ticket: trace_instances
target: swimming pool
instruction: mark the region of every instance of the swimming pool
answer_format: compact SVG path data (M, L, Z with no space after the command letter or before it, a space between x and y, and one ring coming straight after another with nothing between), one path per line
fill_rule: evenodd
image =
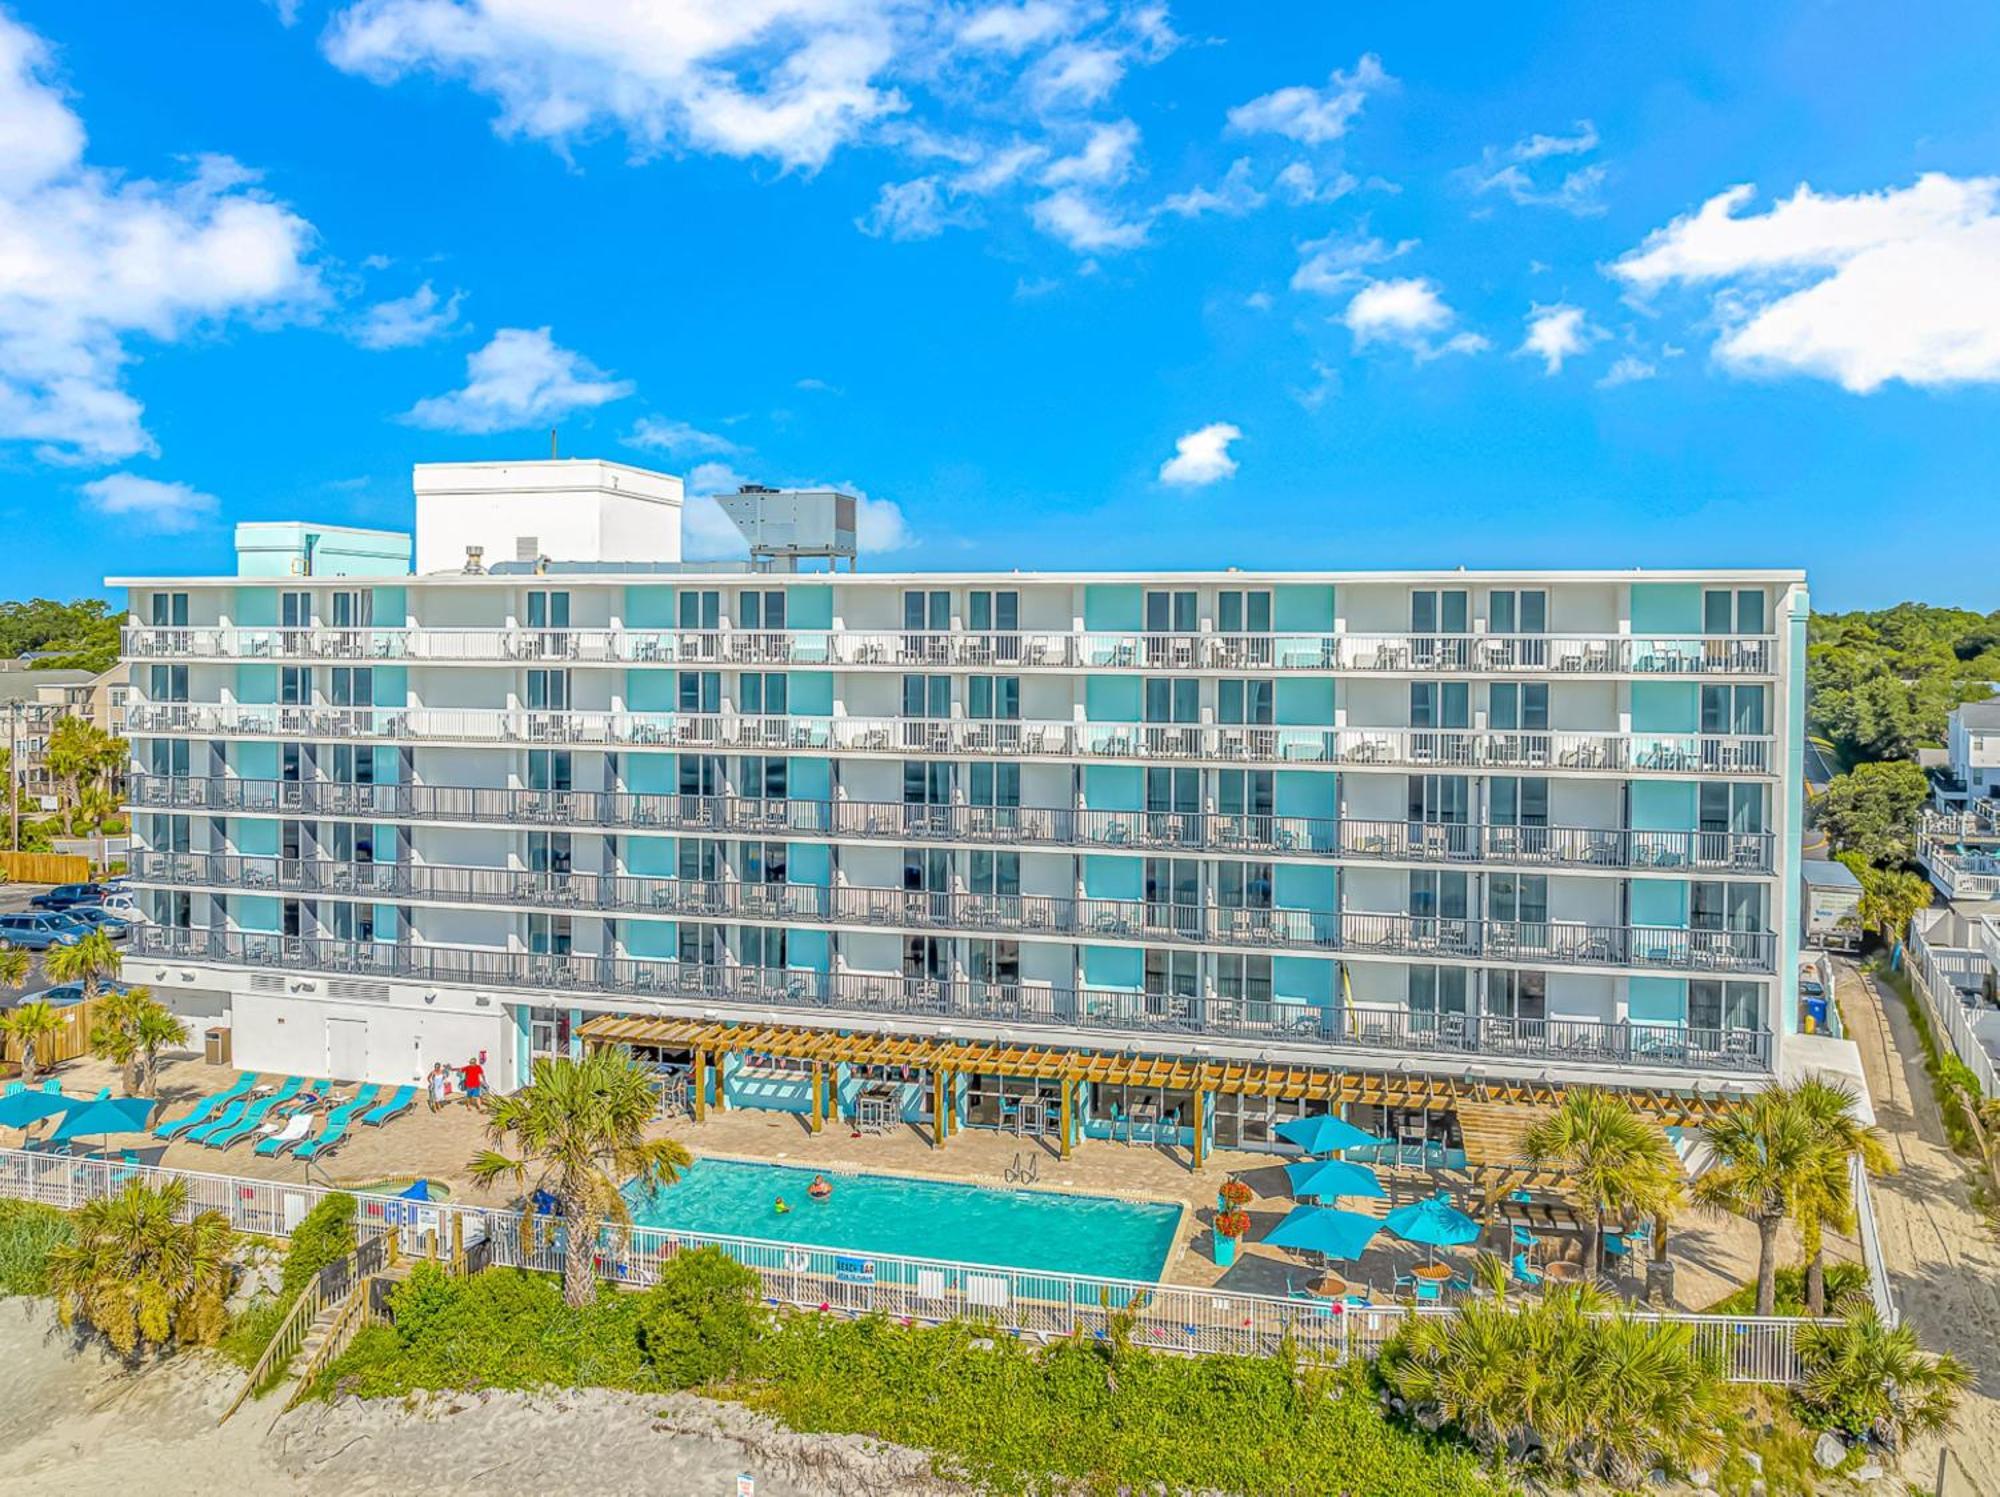
M1182 1210L1179 1206L1055 1192L1021 1191L867 1174L827 1176L835 1188L829 1201L813 1202L807 1192L814 1169L703 1158L684 1172L679 1182L650 1196L630 1190L636 1225L1031 1270L1157 1282L1172 1248ZM793 1208L781 1215L773 1205L780 1196Z

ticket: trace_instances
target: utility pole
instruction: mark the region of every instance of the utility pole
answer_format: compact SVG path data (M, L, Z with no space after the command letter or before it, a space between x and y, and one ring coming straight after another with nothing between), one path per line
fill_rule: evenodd
M11 830L10 845L13 851L19 852L19 732L20 718L24 705L20 700L8 701L10 724L9 795Z

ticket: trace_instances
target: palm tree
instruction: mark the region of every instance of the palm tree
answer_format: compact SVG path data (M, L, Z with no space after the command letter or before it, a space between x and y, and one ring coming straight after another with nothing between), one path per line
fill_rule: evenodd
M1866 1174L1895 1173L1896 1166L1880 1130L1861 1121L1856 1114L1857 1094L1845 1085L1815 1077L1800 1082L1795 1090L1798 1100L1820 1135L1820 1158L1802 1181L1795 1208L1807 1262L1807 1308L1814 1317L1826 1314L1824 1229L1851 1232L1854 1228L1853 1161L1858 1158Z
M80 1320L101 1332L119 1354L132 1359L148 1347L174 1343L214 1345L228 1324L226 1301L235 1275L229 1256L234 1237L224 1217L210 1210L186 1220L189 1186L178 1179L156 1187L134 1179L118 1194L88 1202L76 1215L73 1239L49 1254L49 1280L64 1325Z
M158 1052L167 1046L185 1044L189 1026L154 998L149 989L142 986L108 995L99 1006L99 1019L90 1036L93 1053L122 1067L126 1095L149 1097L157 1095Z
M32 954L23 948L8 946L0 949L0 986L17 989L24 987L32 972L33 964Z
M0 1029L18 1048L22 1079L30 1085L38 1079L40 1058L65 1028L66 1017L45 1000L36 999L21 1004L0 1019Z
M101 980L121 970L122 957L109 936L100 929L91 929L72 946L50 946L44 957L44 969L51 980L58 983L81 982L85 1004L93 1003L99 995Z
M1703 1132L1714 1161L1693 1183L1695 1203L1713 1212L1741 1215L1754 1222L1759 1234L1756 1315L1775 1314L1777 1233L1823 1163L1824 1140L1813 1115L1795 1088L1773 1084L1704 1126Z
M1880 935L1893 952L1899 947L1915 916L1930 905L1933 895L1931 884L1921 875L1894 870L1880 870L1864 865L1859 867L1849 864L1861 877L1863 891L1855 914L1863 930Z
M526 1195L549 1188L559 1203L568 1242L564 1258L564 1297L575 1308L593 1303L596 1291L592 1249L607 1219L622 1245L633 1223L619 1184L630 1177L653 1189L672 1184L692 1161L687 1149L671 1139L646 1139L643 1132L657 1106L652 1080L624 1050L594 1050L580 1058L546 1057L535 1061L529 1086L491 1104L487 1132L496 1146L514 1138L515 1157L489 1149L472 1159L469 1172L481 1186L510 1175ZM533 1213L523 1212L523 1239L533 1236Z
M1960 1394L1973 1380L1970 1367L1946 1353L1933 1357L1923 1352L1911 1327L1888 1328L1866 1296L1851 1296L1841 1304L1842 1319L1802 1327L1797 1341L1802 1375L1799 1393L1809 1423L1832 1426L1854 1437L1871 1436L1893 1453L1913 1436L1946 1432L1954 1427Z
M1523 1158L1531 1167L1557 1169L1569 1175L1569 1188L1591 1208L1593 1225L1589 1259L1594 1271L1601 1271L1603 1241L1607 1220L1642 1213L1662 1213L1670 1203L1675 1187L1675 1158L1662 1131L1620 1095L1596 1088L1568 1089L1558 1110L1529 1127L1522 1141Z

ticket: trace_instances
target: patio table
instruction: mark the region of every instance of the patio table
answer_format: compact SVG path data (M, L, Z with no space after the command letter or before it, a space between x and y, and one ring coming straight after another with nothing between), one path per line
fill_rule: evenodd
M1411 1271L1412 1278L1441 1283L1450 1280L1454 1275L1455 1271L1451 1265L1443 1263L1429 1263L1415 1266Z
M1551 1281L1561 1283L1581 1282L1584 1276L1583 1264L1562 1260L1548 1262L1542 1269L1544 1276Z

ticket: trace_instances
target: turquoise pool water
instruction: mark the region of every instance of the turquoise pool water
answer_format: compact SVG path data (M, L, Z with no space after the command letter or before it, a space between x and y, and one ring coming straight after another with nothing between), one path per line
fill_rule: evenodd
M803 1168L699 1158L676 1183L652 1196L630 1191L637 1225L1032 1270L1157 1282L1173 1245L1181 1207L1054 1192L1010 1190L872 1175L828 1175L835 1191L827 1202L813 1202L806 1193L815 1171ZM778 1214L774 1203L781 1195L793 1208Z

